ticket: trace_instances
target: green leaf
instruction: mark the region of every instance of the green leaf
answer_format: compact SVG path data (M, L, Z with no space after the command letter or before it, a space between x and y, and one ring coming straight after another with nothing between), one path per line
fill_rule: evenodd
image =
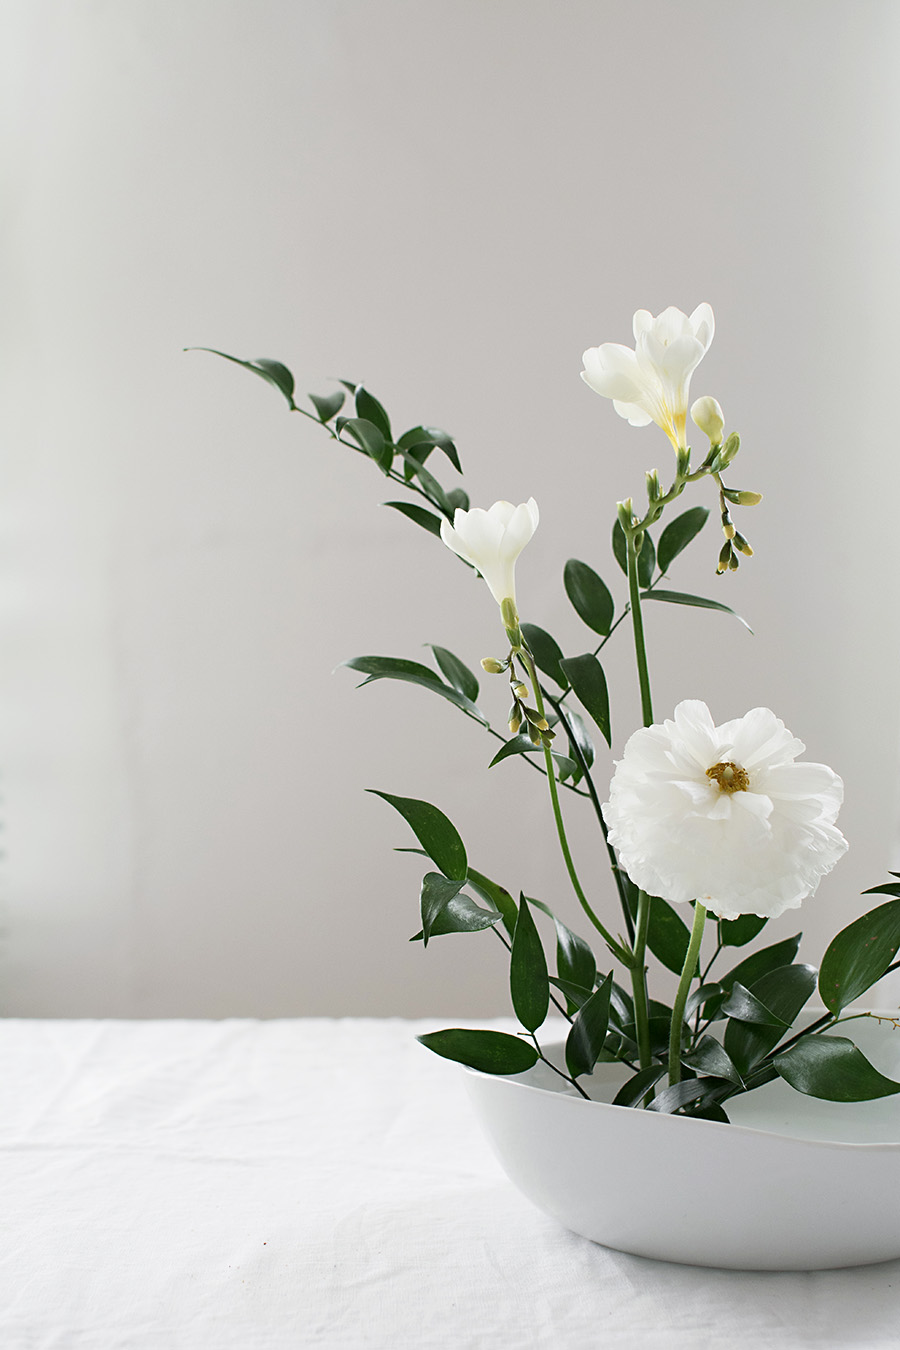
M566 1041L565 1054L568 1071L572 1078L592 1072L604 1047L608 1028L612 977L611 972L575 1016Z
M550 975L548 982L565 994L568 1004L568 1010L570 1014L583 1006L593 994L593 988L587 988L574 982Z
M429 873L423 880L421 895L421 904L423 919L423 929L409 940L426 942L431 938L449 934L481 931L492 926L503 917L498 909L484 910L469 897L458 893L464 883L459 881L451 881L436 873Z
M720 1004L725 1001L727 994L720 983L708 983L700 986L691 992L688 998L685 1009L684 1019L687 1023L697 1011L702 1008L704 1018L715 1021L720 1015Z
M555 920L557 939L557 972L560 979L588 989L593 989L596 973L596 964L594 954L586 941L572 931L559 920Z
M538 1058L537 1050L523 1039L503 1032L451 1028L419 1036L417 1040L427 1048L447 1059L462 1063L481 1072L502 1075L518 1074L534 1066Z
M490 761L489 768L512 756L524 754L540 754L543 758L543 751L542 747L534 745L527 733L520 733L506 742ZM574 760L555 751L551 751L551 756L558 769L560 781L578 771L578 766Z
M392 438L389 418L381 403L361 385L355 389L355 403L358 417L374 425L379 431L386 442L391 442Z
M613 1100L613 1105L629 1107L636 1107L646 1095L667 1072L667 1064L658 1064L649 1066L636 1072L619 1090Z
M544 950L525 896L521 896L510 961L510 986L513 1008L520 1023L530 1032L536 1031L546 1019L549 1006L549 978Z
M769 919L750 914L742 916L735 920L718 919L719 929L719 941L724 946L742 947L756 937Z
M570 757L577 762L577 756L573 747L573 741L589 770L592 766L595 756L593 743L583 720L579 714L571 708L567 708L562 719L562 723L566 731L569 742ZM573 782L578 780L573 774ZM580 766L578 775L580 778Z
M562 688L566 688L567 682L561 667L562 652L554 638L538 626L530 623L521 623L521 629L539 670L550 677Z
M294 379L289 369L281 363L267 358L261 358L251 361L238 358L218 350L202 347L184 349L203 351L217 355L250 371L277 389L285 396L292 411L296 406L293 401Z
M732 1019L727 1023L724 1039L725 1049L740 1072L744 1075L777 1045L784 1035L785 1026L790 1027L815 989L817 972L811 965L795 964L769 971L757 981L749 992L767 1008L783 1025L753 1025Z
M703 1097L709 1093L710 1087L708 1080L698 1079L684 1079L663 1089L648 1106L648 1110L669 1114L674 1112L688 1103Z
M657 559L660 570L665 572L677 555L683 551L704 526L709 515L708 509L697 506L686 511L673 520L663 531L659 540Z
M569 599L582 621L595 632L602 636L609 635L614 615L614 600L608 588L596 572L586 564L576 559L568 559L564 569L564 586Z
M883 884L869 889L863 892L863 894L885 894L900 898L900 883L896 882ZM893 873L889 875L897 876L899 874Z
M750 989L768 972L791 964L798 951L802 934L798 934L751 954L734 967L726 976L720 977L719 982L725 989L730 989L736 980Z
M473 672L457 657L444 647L433 644L429 644L439 667L446 680L455 688L473 703L477 700L479 689L479 683Z
M367 655L349 659L341 664L367 676L359 688L380 679L389 679L416 684L438 694L483 725L488 726L488 720L476 705L454 688L443 683L435 672L422 664L404 659Z
M675 591L663 591L656 589L642 592L641 600L654 600L674 604L721 611L732 615L752 633L752 630L745 620L726 605L706 598Z
M423 879L420 896L423 942L427 945L434 924L441 913L451 901L457 897L466 880L450 880L441 874L429 872Z
M416 523L436 536L440 538L441 524L441 518L414 503L391 501L382 504L398 511Z
M470 500L468 495L463 488L456 488L446 493L446 500L453 514L458 509L469 511L470 506Z
M379 466L386 474L391 467L394 452L393 447L385 438L379 427L366 419L357 417L341 420L340 432L346 431L357 443Z
M879 906L848 925L832 940L823 957L819 978L819 993L826 1007L836 1015L882 976L892 962L900 946L900 898Z
M582 655L563 659L559 662L560 668L579 700L597 725L608 745L611 745L609 698L605 674L595 655L587 653Z
M450 821L438 808L422 800L397 796L373 789L366 789L390 804L406 819L426 853L446 877L452 880L465 881L467 876L467 858L463 841Z
M309 394L308 396L315 408L320 421L324 424L331 420L340 410L344 403L346 395L340 389L326 395L319 395Z
M691 1052L682 1057L683 1063L699 1074L727 1080L743 1088L743 1079L727 1053L715 1038L709 1035L704 1035Z
M739 982L735 983L721 1010L724 1015L739 1022L756 1026L774 1026L785 1030L789 1024Z
M510 938L514 936L518 912L518 908L511 894L504 888L476 870L469 867L467 884L490 905L499 910L503 918L503 923Z
M852 1102L870 1100L900 1093L900 1084L882 1075L848 1038L812 1034L774 1058L773 1064L778 1074L796 1090L811 1096L829 1101Z
M462 472L457 450L451 437L440 428L419 426L404 433L397 443L399 448L410 453L416 459L423 463L435 448L440 448L458 471Z

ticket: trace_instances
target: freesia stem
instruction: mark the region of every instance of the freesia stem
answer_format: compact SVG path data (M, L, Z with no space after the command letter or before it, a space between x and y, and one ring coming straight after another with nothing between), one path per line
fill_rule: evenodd
M552 806L561 848L569 876L579 902L592 924L600 932L613 954L626 965L631 965L632 956L609 932L595 913L588 900L580 883L569 847L560 805L551 751L545 743L543 747ZM530 651L523 644L518 650L526 666L531 681L538 712L543 719L545 715L543 699L535 663Z
M690 987L696 968L707 914L707 910L699 902L695 901L693 926L672 1013L669 1049L669 1085L675 1084L681 1080L681 1059L684 1013Z
M649 1013L645 958L649 918L649 898L642 889L638 894L638 904L635 927L634 958L631 974L636 1033L641 1068L649 1067L650 1061ZM641 697L644 727L650 726L654 722L641 608L638 568L639 551L636 543L637 535L636 531L627 531L627 567L635 651Z

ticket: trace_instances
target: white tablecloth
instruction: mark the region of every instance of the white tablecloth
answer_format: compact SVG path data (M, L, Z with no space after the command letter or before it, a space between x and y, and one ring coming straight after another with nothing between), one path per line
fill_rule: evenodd
M529 1206L506 1181L472 1119L459 1070L416 1045L414 1034L452 1021L434 1022L339 1020L187 1022L8 1021L0 1024L2 1203L0 1207L0 1348L6 1350L290 1350L300 1347L583 1350L707 1350L740 1347L897 1347L900 1343L900 1263L813 1274L749 1274L693 1269L615 1253L570 1234Z

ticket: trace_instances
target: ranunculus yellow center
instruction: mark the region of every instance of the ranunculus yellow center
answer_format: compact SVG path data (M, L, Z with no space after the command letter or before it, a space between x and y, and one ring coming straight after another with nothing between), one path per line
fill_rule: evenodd
M739 791L746 791L749 787L749 776L743 767L731 761L717 763L706 770L706 775L717 783L720 790L729 794Z

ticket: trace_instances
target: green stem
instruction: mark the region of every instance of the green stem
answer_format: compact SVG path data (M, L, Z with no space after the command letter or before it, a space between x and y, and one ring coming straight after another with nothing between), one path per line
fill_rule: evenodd
M697 965L707 912L699 901L695 901L693 924L688 948L677 991L672 1013L669 1050L669 1085L675 1084L681 1080L681 1060L684 1013L689 991Z
M634 958L631 975L635 1014L636 1037L639 1049L641 1068L649 1067L650 1061L649 1011L645 955L649 920L649 897L641 890L638 896L638 908L635 927ZM636 532L627 531L627 558L629 590L635 652L641 697L643 723L646 728L654 722L641 608L638 569L638 552L636 546Z
M579 902L590 921L601 934L613 954L628 967L631 963L632 955L608 931L592 908L580 883L571 854L563 821L551 752L548 745L544 744L543 748L553 812L556 824L559 841L569 876ZM527 668L534 692L537 710L541 717L545 717L544 703L534 659L526 646L520 646L518 650Z
M649 898L646 892L642 890L638 894L638 902L635 926L634 951L635 962L631 970L631 978L635 1017L636 1038L639 1051L639 1064L641 1069L649 1067L651 1060L648 995L645 958L649 918Z
M648 728L653 722L653 714L646 649L641 608L638 569L638 554L635 543L637 535L636 531L630 529L627 533L627 554L629 591L635 651L641 697L643 725Z

